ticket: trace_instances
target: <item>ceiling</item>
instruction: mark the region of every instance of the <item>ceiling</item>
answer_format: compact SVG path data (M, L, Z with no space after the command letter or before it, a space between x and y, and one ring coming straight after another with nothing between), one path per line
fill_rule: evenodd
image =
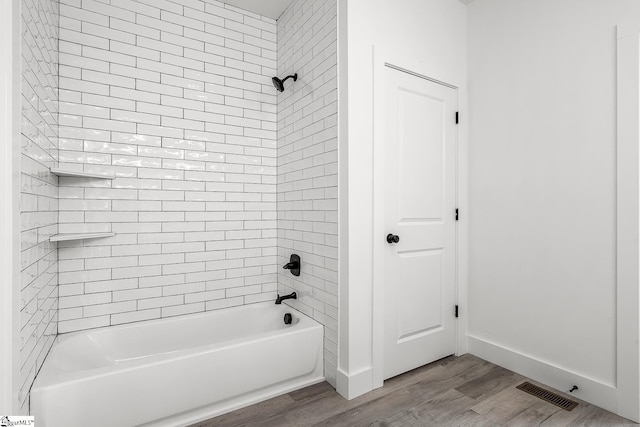
M270 18L275 20L279 18L286 8L293 0L223 0L223 2L236 7ZM466 5L470 3L474 0L458 0Z
M293 0L223 0L223 2L236 7L273 19L279 18L286 8Z

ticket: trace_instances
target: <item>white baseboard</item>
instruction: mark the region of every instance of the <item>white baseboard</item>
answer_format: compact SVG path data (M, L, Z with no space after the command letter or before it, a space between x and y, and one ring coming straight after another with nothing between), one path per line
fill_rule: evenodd
M337 370L336 381L336 391L345 398L349 400L353 399L374 389L372 384L373 378L373 369L370 367L350 375L339 369Z
M580 389L570 394L577 398L593 404L609 411L617 413L617 391L615 387L546 362L474 336L468 336L469 353L483 359L566 393L575 383Z

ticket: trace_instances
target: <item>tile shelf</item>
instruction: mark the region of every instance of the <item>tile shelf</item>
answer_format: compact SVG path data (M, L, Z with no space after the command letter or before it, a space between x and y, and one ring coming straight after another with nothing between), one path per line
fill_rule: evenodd
M116 234L112 232L101 232L99 233L80 233L58 234L50 237L50 242L72 241L76 240L93 239L99 238L112 237Z
M56 242L71 241L102 238L115 236L115 233L111 232L98 232L96 233L70 233L58 234L49 238L50 242ZM79 171L60 169L62 168L50 168L51 173L58 176L83 178L106 179L115 179L115 173L108 174L90 173Z
M80 171L67 170L59 168L51 168L50 171L54 175L66 177L93 178L100 179L115 179L115 174L112 173L110 174L89 173Z

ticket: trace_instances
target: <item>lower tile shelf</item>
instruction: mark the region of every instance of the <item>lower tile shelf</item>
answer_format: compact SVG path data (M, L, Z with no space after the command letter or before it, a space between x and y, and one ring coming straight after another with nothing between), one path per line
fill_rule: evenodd
M102 233L86 233L64 234L59 234L52 236L49 240L52 242L69 241L89 239L103 238L107 237L111 237L115 236L115 233L109 232L104 232Z
M110 180L115 179L115 174L111 173L92 173L80 171L68 170L57 168L51 168L50 172L55 175L65 177L87 178L104 179L108 179Z

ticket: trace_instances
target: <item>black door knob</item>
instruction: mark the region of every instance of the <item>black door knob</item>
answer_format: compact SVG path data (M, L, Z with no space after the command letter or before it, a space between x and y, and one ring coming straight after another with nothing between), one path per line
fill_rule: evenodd
M386 238L386 239L389 244L398 243L400 239L398 235L390 234L388 234Z

